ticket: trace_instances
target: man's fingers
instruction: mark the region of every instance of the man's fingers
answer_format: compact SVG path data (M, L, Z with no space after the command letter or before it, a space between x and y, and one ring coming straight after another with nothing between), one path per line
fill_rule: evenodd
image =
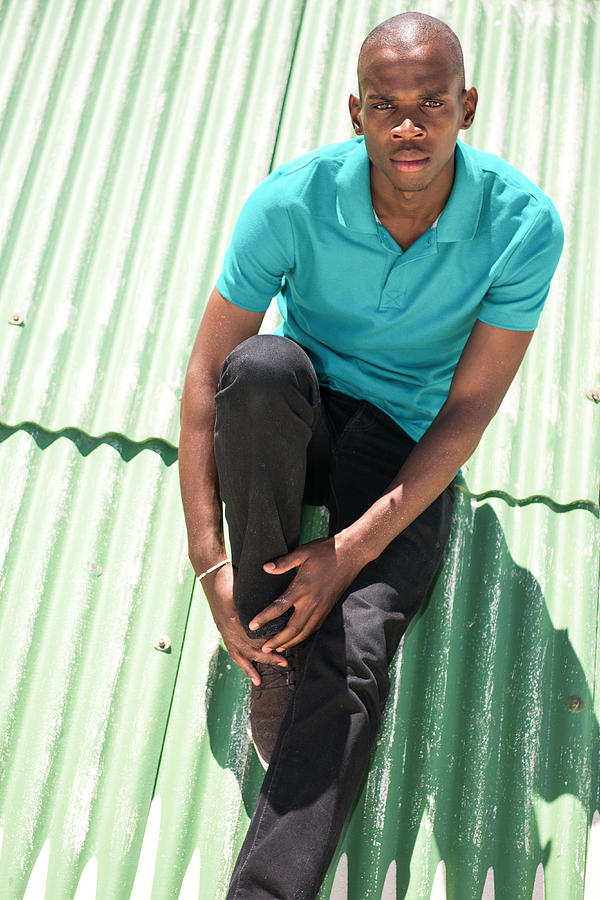
M237 652L232 654L232 658L237 665L244 671L255 685L259 686L261 682L259 674L251 662L240 653Z
M297 611L290 619L286 626L282 631L268 639L263 647L263 650L274 649L279 653L303 641L311 633L311 629L307 628L308 622L310 617L306 616L300 617Z
M256 686L260 686L261 680L260 675L252 663L252 661L240 651L236 650L231 652L231 657L236 664L242 669ZM252 649L254 661L262 662L274 665L279 665L283 667L289 666L286 659L276 653L270 653Z
M306 551L301 547L275 560L267 562L263 566L264 571L270 574L281 574L301 565L306 557Z
M253 650L252 660L273 665L279 665L283 667L287 666L287 660L281 655L261 649L262 650Z
M249 624L250 630L256 630L266 623L279 617L293 605L292 600L285 594L283 594L255 616Z

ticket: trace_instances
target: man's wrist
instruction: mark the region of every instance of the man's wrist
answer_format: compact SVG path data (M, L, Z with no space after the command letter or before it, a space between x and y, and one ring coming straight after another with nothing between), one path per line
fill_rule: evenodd
M188 548L188 557L197 577L202 577L207 574L209 569L220 562L228 559L228 555L223 545L216 544L212 547L208 547L204 545L198 551L192 548Z
M231 564L230 558L225 558L210 566L205 570L197 575L198 580L201 581L207 576L215 572L225 565Z
M368 534L361 519L355 522L341 531L335 536L336 546L344 556L354 561L359 570L378 556L381 550L377 549L372 546L372 541L368 540Z

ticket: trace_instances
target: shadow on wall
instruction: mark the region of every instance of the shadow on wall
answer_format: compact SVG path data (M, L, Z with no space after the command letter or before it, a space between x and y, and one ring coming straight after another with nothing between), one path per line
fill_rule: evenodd
M553 853L564 852L564 839L556 812L552 815L553 837L544 843L540 837L538 799L549 803L566 794L578 799L586 819L580 827L589 827L595 809L600 807L598 764L600 749L598 725L585 673L565 631L554 629L538 581L511 558L500 521L489 503L472 507L468 498L458 493L451 548L426 606L411 624L404 640L382 728L380 742L320 896L328 898L340 854L348 853L349 898L380 898L389 865L395 861L398 900L406 896L413 865L410 896L415 896L416 858L432 850L436 861L430 864L423 895L429 897L437 856L445 861L448 900L480 900L490 865L495 870L495 900L530 900L539 862L546 866ZM242 772L230 758L231 728L247 684L222 648L216 661L217 679L207 715L211 749L220 765L235 770L246 812L251 815L263 775L253 753ZM580 835L570 835L581 856L570 867L583 873L585 844Z

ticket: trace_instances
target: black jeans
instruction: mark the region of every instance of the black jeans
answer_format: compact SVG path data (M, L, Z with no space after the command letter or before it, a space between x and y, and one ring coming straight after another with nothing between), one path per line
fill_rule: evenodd
M366 768L389 688L389 666L408 623L421 604L437 570L449 535L454 494L452 485L360 573L317 632L309 638L304 672L282 726L249 829L231 879L228 900L309 900L317 895ZM262 572L262 564L298 546L302 502L329 504L331 534L351 524L383 493L414 446L414 441L389 417L373 405L318 385L312 364L303 349L283 336L259 335L240 344L224 362L216 398L215 452L236 574L235 601L243 625L281 593L294 575L272 576ZM265 636L281 629L283 619L260 629Z

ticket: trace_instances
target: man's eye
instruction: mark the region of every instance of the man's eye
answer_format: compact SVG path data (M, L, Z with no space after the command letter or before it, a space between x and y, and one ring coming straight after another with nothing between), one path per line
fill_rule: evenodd
M379 110L380 109L390 109L392 106L392 104L387 102L381 102L377 104L375 104L374 108Z
M437 100L427 100L422 104L428 108L438 108L442 106L441 102Z

